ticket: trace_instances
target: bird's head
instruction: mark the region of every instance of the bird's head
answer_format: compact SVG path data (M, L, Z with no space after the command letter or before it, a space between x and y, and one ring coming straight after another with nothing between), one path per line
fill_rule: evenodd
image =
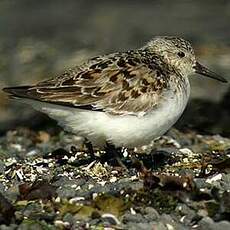
M163 36L161 37L156 37L152 40L145 46L149 51L154 53L158 55L169 65L176 70L183 76L187 76L193 73L197 73L202 75L208 77L224 82L228 82L225 79L212 71L200 64L196 59L193 48L189 42L181 38L168 36Z

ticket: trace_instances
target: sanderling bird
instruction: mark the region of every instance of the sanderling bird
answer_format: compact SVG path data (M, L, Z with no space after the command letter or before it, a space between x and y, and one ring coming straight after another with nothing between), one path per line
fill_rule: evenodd
M194 73L200 74L223 82L227 82L224 78L211 71L197 62L193 49L189 42L181 38L166 36L156 37L140 49L99 56L91 59L81 65L73 68L54 78L43 81L35 85L5 88L4 90L15 98L19 98L23 102L28 103L36 109L47 114L54 119L66 130L86 138L95 146L104 146L108 143L116 147L126 147L131 148L145 145L164 134L178 119L184 110L188 101L190 92L190 87L188 76Z

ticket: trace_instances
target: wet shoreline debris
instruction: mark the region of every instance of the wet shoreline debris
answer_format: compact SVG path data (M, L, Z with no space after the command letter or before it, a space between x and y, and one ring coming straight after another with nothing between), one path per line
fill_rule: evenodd
M173 128L169 133L148 146L131 151L126 150L121 159L123 163L127 165L128 171L106 160L102 161L98 160L106 153L96 149L96 159L91 159L80 138L63 132L57 134L50 134L44 131L33 131L26 128L8 131L6 135L0 138L0 216L1 228L16 229L28 229L28 226L34 226L40 229L95 229L99 228L122 229L202 229L214 226L223 229L230 226L229 220L230 212L229 202L230 198L230 139L215 135L200 135L193 131L181 132Z

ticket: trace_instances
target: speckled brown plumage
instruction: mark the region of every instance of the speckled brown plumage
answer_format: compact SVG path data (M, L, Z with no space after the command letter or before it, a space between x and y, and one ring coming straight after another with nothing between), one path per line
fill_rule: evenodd
M167 72L172 71L158 56L150 53L147 49L142 49L135 51L130 51L122 53L117 53L106 56L100 56L92 59L80 66L69 70L55 78L41 82L34 86L28 87L25 91L25 97L47 102L67 105L77 107L81 107L90 108L94 110L102 110L114 114L146 112L156 105L162 91L167 88L170 76Z

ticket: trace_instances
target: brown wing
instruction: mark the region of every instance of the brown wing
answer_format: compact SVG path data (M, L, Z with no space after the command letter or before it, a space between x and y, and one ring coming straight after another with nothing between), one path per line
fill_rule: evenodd
M75 69L69 70L59 77L44 81L32 87L27 88L24 97L30 98L46 102L53 103L70 105L76 107L85 108L90 107L96 110L102 110L114 114L132 114L136 115L140 113L143 114L152 109L158 102L164 88L167 88L167 82L161 72L155 68L150 68L145 64L140 62L140 60L136 58L128 58L117 55L110 55L112 56L94 58L86 64Z

